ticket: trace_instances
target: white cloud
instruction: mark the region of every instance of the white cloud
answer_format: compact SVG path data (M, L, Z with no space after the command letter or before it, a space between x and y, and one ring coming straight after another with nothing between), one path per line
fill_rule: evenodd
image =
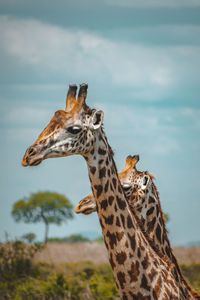
M155 108L134 107L134 104L132 105L111 104L107 103L103 107L105 114L105 127L107 133L115 143L117 146L118 151L130 152L149 153L150 156L167 156L172 154L175 155L183 153L185 145L192 143L194 147L198 147L198 141L193 138L198 135L199 129L200 111L197 109L192 109L175 107L171 108Z
M23 124L23 123L28 124L36 123L39 121L44 120L48 120L51 115L51 111L46 109L41 108L25 107L15 107L17 108L12 108L5 117L5 119L8 123Z
M141 8L158 7L196 7L200 6L200 1L198 0L188 0L170 0L166 1L162 0L126 0L122 1L118 0L106 0L106 3L110 5L130 7L141 7Z
M5 141L10 143L10 142L19 144L23 143L24 144L31 145L36 138L38 137L40 132L39 133L38 129L32 128L7 128L7 129L3 131L1 129L3 135L5 136Z
M198 79L199 69L197 66L200 59L200 52L198 47L178 46L180 47L156 47L144 45L132 42L119 42L106 38L102 37L97 34L84 31L60 28L60 27L42 23L32 19L17 19L6 16L0 16L0 24L1 48L3 53L12 58L21 65L33 67L32 72L40 74L62 74L66 79L66 75L73 80L80 81L85 77L88 82L95 79L99 82L110 82L116 86L123 87L129 87L135 97L146 100L151 99L161 99L169 94L176 84L185 82L194 75Z
M164 136L158 136L156 140L154 140L153 144L152 142L152 146L151 150L154 154L163 155L163 156L175 153L180 151L181 149L179 142L174 137Z

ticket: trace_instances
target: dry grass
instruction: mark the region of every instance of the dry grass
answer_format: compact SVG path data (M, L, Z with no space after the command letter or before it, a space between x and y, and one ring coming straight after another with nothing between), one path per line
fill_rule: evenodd
M177 247L173 249L173 251L177 259L180 264L195 264L200 263L200 247L193 247L187 248L181 247Z
M41 261L49 263L75 262L89 260L95 263L108 262L107 250L106 249L104 243L94 242L82 242L78 243L48 243L45 249L44 249L39 253L37 253L35 257L35 261ZM192 247L190 248L178 247L174 249L174 253L177 259L180 264L187 264L200 263L200 247Z
M40 252L36 254L35 259L35 261L40 261L50 263L76 262L89 260L98 263L104 262L108 262L107 250L106 249L104 245L104 243L94 242L78 242L76 243L48 243L46 247Z

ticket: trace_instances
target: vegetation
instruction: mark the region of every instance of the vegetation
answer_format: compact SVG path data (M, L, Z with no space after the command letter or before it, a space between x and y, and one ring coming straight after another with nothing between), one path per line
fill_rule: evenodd
M14 204L12 212L12 217L13 215L15 221L18 222L22 221L26 223L31 223L44 222L45 226L45 235L44 242L46 243L48 238L49 224L53 223L59 226L61 223L73 218L73 213L72 209L73 207L69 200L64 196L57 193L49 192L39 192L37 193L32 193L29 197L25 197Z
M48 242L56 242L58 243L71 242L69 243L73 242L71 243L78 242L86 242L91 240L87 238L80 234L75 234L73 235L68 236L70 237L58 238L50 238L49 237Z
M169 222L170 219L168 214L164 213L164 220L166 223Z
M200 293L200 264L192 264L190 265L182 265L181 268L183 273L186 278L188 278L189 282L190 282L194 289Z
M103 236L99 236L98 238L93 241L96 241L102 243L104 243L104 239Z
M4 244L0 244L0 299L5 300L80 300L88 299L93 300L119 300L118 292L115 284L110 266L106 264L97 265L91 262L87 261L75 263L67 263L60 265L40 263L33 263L32 259L35 253L41 249L41 246L37 245L27 245L21 242L9 243ZM196 290L200 290L200 265L196 265L182 266L183 273Z
M36 235L33 233L26 233L28 234L24 234L22 237L22 239L26 242L30 244L32 244L35 239L36 239Z
M90 262L69 263L61 265L57 265L41 263L33 263L32 258L35 253L40 250L40 245L28 246L21 242L14 242L0 245L0 291L1 299L10 300L60 300L65 299L70 300L89 299L93 300L114 299L119 299L117 289L113 279L113 275L110 266L107 264L102 264L100 267Z

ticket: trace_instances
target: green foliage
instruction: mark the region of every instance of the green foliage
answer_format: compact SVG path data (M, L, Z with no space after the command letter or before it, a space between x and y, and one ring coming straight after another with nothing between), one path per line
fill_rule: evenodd
M18 222L22 220L26 223L35 223L43 221L44 216L48 223L54 223L58 225L63 221L67 219L73 218L72 209L73 207L69 200L64 196L57 193L47 192L39 192L37 193L32 193L30 196L16 202L13 207L12 214L16 222Z
M89 261L84 261L76 263L69 263L58 265L43 263L33 263L32 259L34 255L40 248L39 246L28 246L19 241L14 243L8 243L0 245L0 298L7 300L83 300L87 299L92 300L119 300L118 292L114 281L112 271L109 264L105 264L97 265ZM182 270L187 279L188 279L196 290L200 289L200 265L183 265Z
M31 223L44 222L46 228L45 235L45 242L47 241L48 229L49 224L52 223L59 225L63 222L67 221L67 219L73 219L73 213L72 209L73 207L69 200L64 196L57 193L49 192L39 192L37 193L32 193L29 197L25 197L14 204L12 211L12 215L15 221L18 222L22 221L26 223Z
M33 233L28 233L24 235L23 234L22 239L26 241L30 244L36 239L36 235Z
M96 241L102 243L104 243L104 239L103 236L99 236L98 238L93 241Z
M22 251L20 256L17 249L17 261L22 261L27 259L29 262L29 267L27 268L25 263L20 264L11 264L12 268L6 268L5 262L0 261L1 269L0 273L3 274L3 278L0 278L0 291L1 299L27 300L63 300L67 299L72 300L82 300L89 299L93 300L100 299L119 299L117 289L114 282L112 272L110 266L106 264L99 266L96 265L91 262L69 263L61 265L53 265L42 263L33 263L30 258L33 256L32 250L32 246L28 246L21 243L20 248ZM12 261L14 260L6 243L3 248L4 254L7 250L5 260ZM27 249L31 250L27 258ZM15 250L16 245L12 245Z
M19 278L32 274L34 269L33 264L31 260L37 251L38 251L43 247L37 244L30 246L27 245L20 241L16 241L18 242L9 242L5 244L1 244L0 247L0 280L1 282L5 282L11 279Z
M71 242L69 243L74 242L84 242L91 241L86 237L85 237L80 234L74 234L76 235L72 235L68 237L58 238L50 238L49 237L48 242L56 242L58 243Z
M182 265L181 268L184 275L188 280L189 282L193 287L196 291L200 292L200 264L193 264L189 265Z
M66 239L68 240L66 241L72 242L76 242L91 241L89 239L85 237L80 234L76 234L78 235L72 235Z
M113 298L118 296L118 291L116 285L114 284L114 280L110 280L111 278L111 270L109 265L104 265L102 269L102 266L96 271L95 272L91 278L90 283L90 287L92 295L95 300L103 300L105 299L112 300Z
M168 214L166 213L164 213L164 221L167 223L170 219Z

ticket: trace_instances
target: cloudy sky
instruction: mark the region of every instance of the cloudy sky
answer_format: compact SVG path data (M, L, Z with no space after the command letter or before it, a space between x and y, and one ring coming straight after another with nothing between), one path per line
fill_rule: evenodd
M163 210L169 214L170 218L168 225L170 239L173 245L185 245L200 240L200 198L199 193L200 179L198 171L200 166L200 0L170 0L166 1L156 0L129 0L79 1L60 0L56 2L51 0L36 1L18 0L0 0L0 100L1 104L0 121L1 145L0 149L1 179L0 240L4 240L5 232L12 238L19 237L28 232L36 233L38 239L43 239L44 224L33 225L15 224L11 217L12 204L32 192L49 190L64 194L75 204L91 191L85 161L80 157L75 157L47 160L35 168L22 168L21 160L27 147L32 144L53 115L56 110L64 109L66 93L69 84L87 82L89 86L87 103L92 107L105 110L105 128L109 141L115 152L116 163L119 171L124 167L126 155L140 154L139 170L148 170L155 175ZM88 216L76 216L73 221L58 227L50 226L50 236L65 236L77 233L87 234L92 237L100 235L101 231L96 214Z

